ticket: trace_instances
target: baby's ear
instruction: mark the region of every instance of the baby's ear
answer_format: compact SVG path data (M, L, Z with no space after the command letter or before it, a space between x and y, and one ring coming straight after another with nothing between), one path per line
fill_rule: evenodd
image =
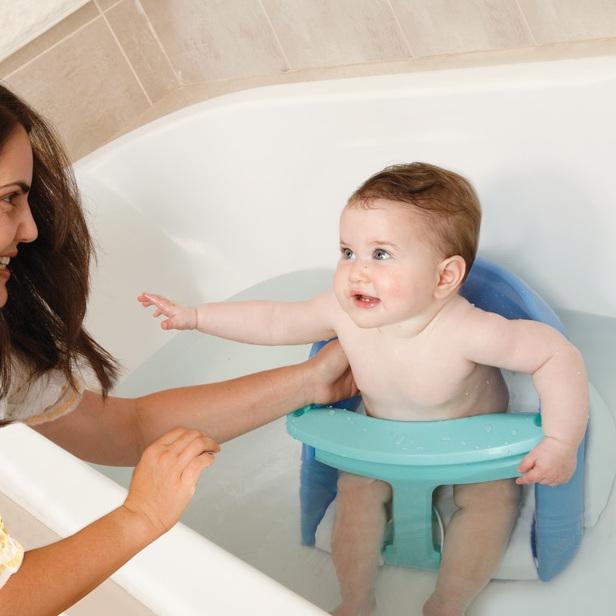
M466 264L463 258L458 255L454 255L443 260L439 265L439 276L437 285L435 289L435 297L439 299L443 299L455 292L461 285L465 275L466 269Z

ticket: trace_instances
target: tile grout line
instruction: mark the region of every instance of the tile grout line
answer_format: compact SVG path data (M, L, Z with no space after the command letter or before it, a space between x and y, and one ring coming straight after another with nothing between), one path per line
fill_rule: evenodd
M126 53L109 22L107 17L98 4L98 1L94 0L96 6L101 13L101 16L105 23L111 35L116 43L130 70L136 80L146 99L149 105L153 107L153 103L143 84Z
M97 15L97 16L83 24L42 51L9 73L2 77L3 80L8 79L40 58L85 28L93 23L101 17L101 15Z
M286 70L289 71L293 70L286 54L283 46L279 38L275 28L271 19L263 3L263 0L258 0L261 9L267 21L273 36L276 44L282 56L286 66Z
M386 0L387 3L393 16L403 41L406 46L408 51L411 58L415 58L415 55L409 41L403 28L402 27L396 12L390 0Z
M532 44L536 47L540 47L533 32L529 22L525 13L520 5L519 0L514 0L517 9L520 14L529 34L530 34Z
M170 68L178 86L178 87L182 87L181 79L177 73L173 64L148 15L140 0L134 0L137 9L143 16L146 21L148 28L158 45Z
M98 7L100 12L103 13L104 13L114 8L120 4L124 0L117 0L116 2L104 9L100 8L100 6Z

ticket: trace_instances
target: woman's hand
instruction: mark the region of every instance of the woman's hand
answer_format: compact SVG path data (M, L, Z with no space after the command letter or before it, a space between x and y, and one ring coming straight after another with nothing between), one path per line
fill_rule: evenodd
M359 392L353 378L346 356L337 340L333 340L325 346L312 358L305 363L311 368L310 376L311 398L314 403L321 404L333 403L357 395Z
M219 445L210 437L199 431L178 427L168 432L153 443L145 450L133 473L128 495L122 507L139 515L149 523L156 534L161 535L172 527L178 520L194 494L197 481L202 471L214 461L214 456L220 449Z
M167 318L161 322L161 328L167 330L171 329L184 330L196 329L198 324L197 309L183 306L159 295L147 293L143 293L136 298L144 307L155 306L155 310L152 316L155 318L163 315Z

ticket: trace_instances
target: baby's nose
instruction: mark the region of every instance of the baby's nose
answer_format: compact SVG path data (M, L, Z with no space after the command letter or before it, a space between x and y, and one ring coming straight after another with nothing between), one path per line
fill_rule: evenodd
M366 280L369 276L369 268L367 263L358 260L354 262L351 268L350 275L350 279L353 281L357 281Z

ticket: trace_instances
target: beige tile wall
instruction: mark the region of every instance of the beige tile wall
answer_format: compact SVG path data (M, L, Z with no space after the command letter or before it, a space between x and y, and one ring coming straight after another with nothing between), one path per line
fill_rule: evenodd
M174 109L222 92L272 83L435 68L608 53L616 53L616 0L94 0L23 48L0 63L0 79L52 120L65 140L73 159L77 159L125 131Z

